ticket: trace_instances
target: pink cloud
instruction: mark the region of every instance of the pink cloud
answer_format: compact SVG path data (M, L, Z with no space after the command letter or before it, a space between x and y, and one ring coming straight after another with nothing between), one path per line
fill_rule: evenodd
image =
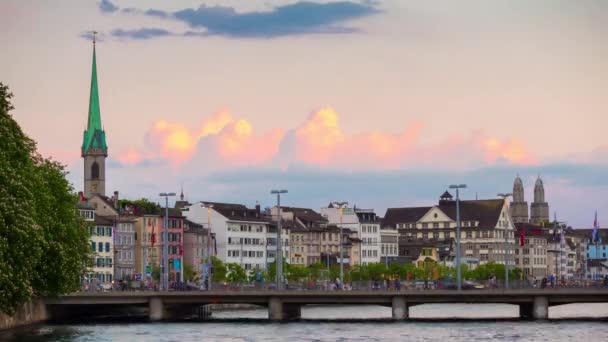
M423 132L424 124L416 121L397 132L367 131L350 134L340 128L339 114L331 106L314 112L289 135L291 143L286 143L286 129L277 128L261 133L256 133L252 124L246 120L233 118L227 110L222 110L205 120L196 128L191 129L184 124L163 119L156 121L145 135L146 151L157 151L146 156L132 148L121 153L118 158L123 164L133 164L149 158L161 158L170 161L173 166L178 167L194 158L207 160L207 167L220 168L228 166L237 166L273 164L280 154L286 159L285 164L298 163L330 168L361 170L405 169L423 167L465 167L473 165L503 163L518 165L532 165L538 162L523 142L515 138L502 140L488 136L481 131L473 131L469 137L455 135L435 144L420 145L419 138ZM201 153L199 143L204 140L207 147Z
M240 120L231 124L220 132L217 138L217 152L222 159L228 164L233 165L241 165L258 164L269 161L277 154L279 145L284 135L284 131L280 129L273 130L261 136L255 136L253 132L253 128L251 124L244 120Z

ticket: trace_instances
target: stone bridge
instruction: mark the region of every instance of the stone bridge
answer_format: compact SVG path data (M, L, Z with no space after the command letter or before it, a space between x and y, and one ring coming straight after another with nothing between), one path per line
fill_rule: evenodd
M601 302L608 303L608 289L583 288L577 289L559 288L561 289L515 289L511 290L495 289L472 290L386 291L241 291L135 292L76 293L45 301L51 319L67 319L71 316L85 315L100 309L109 312L119 312L130 307L146 308L151 321L180 319L192 315L203 306L210 304L251 304L267 307L270 319L278 321L296 319L300 318L301 307L310 304L337 304L341 305L356 304L371 304L392 307L392 317L396 320L404 320L409 318L409 307L417 305L435 303L505 303L519 306L520 319L548 319L548 310L550 306L574 303L594 303Z

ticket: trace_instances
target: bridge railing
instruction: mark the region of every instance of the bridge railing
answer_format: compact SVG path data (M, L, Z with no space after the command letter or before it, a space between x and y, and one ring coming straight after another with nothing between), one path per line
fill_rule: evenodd
M437 290L456 290L458 285L453 281L414 280L408 281L358 281L348 282L341 286L335 282L321 281L290 282L282 286L282 291L334 291L338 290L371 291L395 291L418 290L422 291ZM608 288L602 281L575 281L551 284L548 281L544 288L540 282L514 280L509 282L509 289L556 288ZM275 282L256 282L254 283L215 283L211 285L214 291L236 292L255 291L272 291L277 290ZM115 286L109 289L91 286L83 287L80 292L139 291L160 291L157 285L153 284L143 285L136 287ZM504 287L504 282L500 280L476 282L465 280L462 284L462 290L468 290L499 289ZM174 284L169 291L206 291L205 285L190 283Z

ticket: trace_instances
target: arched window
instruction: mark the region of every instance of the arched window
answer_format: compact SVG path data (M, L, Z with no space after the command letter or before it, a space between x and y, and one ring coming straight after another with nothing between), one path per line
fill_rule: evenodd
M99 179L99 166L97 162L94 162L91 167L91 178L95 180Z

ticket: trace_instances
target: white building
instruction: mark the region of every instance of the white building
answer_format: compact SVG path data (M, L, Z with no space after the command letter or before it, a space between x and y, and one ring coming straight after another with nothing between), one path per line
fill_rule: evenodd
M387 260L391 260L394 258L398 257L399 246L398 243L399 235L397 230L393 228L387 227L381 227L380 234L381 247L380 252L381 259Z
M334 224L349 229L355 233L357 238L362 239L359 259L362 264L376 263L380 262L381 254L381 221L375 213L373 209L364 209L343 207L342 214L340 218L340 209L338 204L334 203L330 203L328 207L320 209L322 215L326 217L330 224Z
M91 262L92 266L84 276L85 283L99 285L105 288L110 288L114 279L114 240L113 236L115 223L114 217L97 215L94 205L89 202L78 202L76 207L80 215L87 223L89 232L91 248L93 253Z
M245 205L224 203L204 202L198 202L185 207L184 215L191 221L206 226L210 220L211 231L216 237L217 256L223 263L237 263L247 270L251 270L256 268L267 269L267 236L269 220L260 213L259 208L249 210ZM209 205L212 210L207 210Z
M363 265L380 262L381 254L381 222L372 209L354 209L359 222L360 228L359 228L361 243L360 260Z

